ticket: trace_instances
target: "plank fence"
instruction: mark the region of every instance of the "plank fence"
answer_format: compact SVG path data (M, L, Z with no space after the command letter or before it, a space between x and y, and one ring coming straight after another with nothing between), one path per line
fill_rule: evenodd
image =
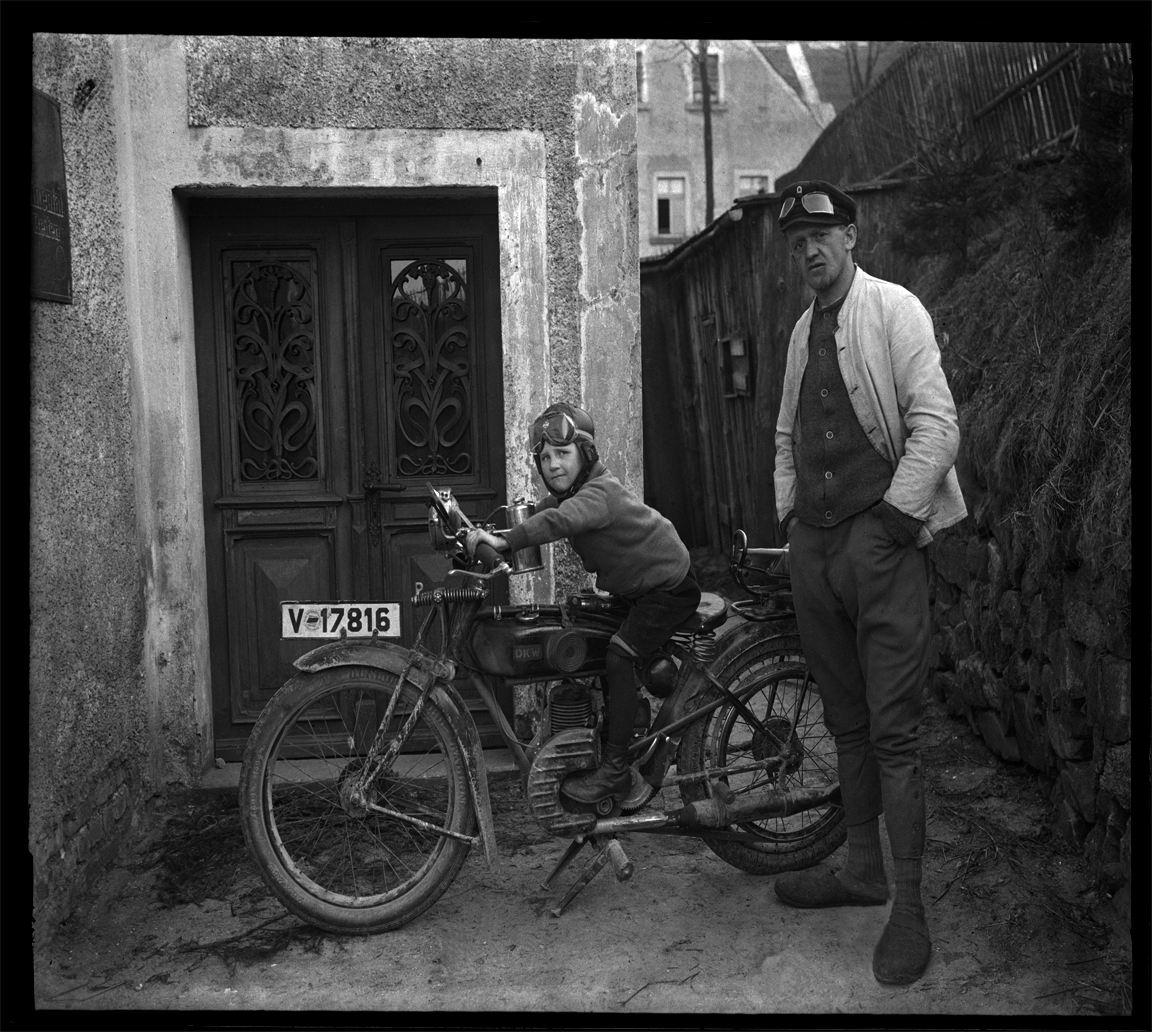
M734 529L745 529L753 546L780 545L773 491L774 439L789 334L811 296L795 274L775 222L780 193L744 198L707 228L666 255L641 261L641 305L646 499L673 522L687 544L726 552ZM904 208L907 186L943 139L957 159L982 153L1020 160L1058 155L1074 145L1080 114L1080 66L1086 45L1110 68L1131 62L1130 44L1009 43L921 44L912 47L827 127L798 167L779 180L781 184L819 178L847 188L858 204L857 260L869 273L906 285L911 281L912 259L889 246Z

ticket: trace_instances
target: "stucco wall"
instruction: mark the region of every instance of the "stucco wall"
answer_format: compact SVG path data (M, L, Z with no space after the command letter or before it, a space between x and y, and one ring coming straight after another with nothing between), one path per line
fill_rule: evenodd
M548 401L567 399L590 408L604 437L612 470L638 491L643 491L640 439L639 282L636 218L634 40L561 40L194 37L188 40L188 118L191 126L259 126L492 131L526 129L542 135L545 147L546 235L546 325L528 360L547 369L542 383L505 393L510 496L542 494L542 485L533 479L521 444L527 423ZM531 586L536 595L563 596L587 578L567 546L554 546L555 580L546 576ZM523 372L522 364L507 360L506 338L506 382ZM329 169L321 168L317 186L325 184Z
M36 86L65 101L89 77L97 83L86 112L64 109L77 307L36 302L33 307L33 614L60 605L85 614L101 638L95 650L34 637L32 680L32 839L38 893L57 916L86 875L79 820L93 831L134 821L135 799L196 780L211 757L211 698L191 269L183 196L202 189L264 197L279 191L495 188L498 193L508 496L538 493L523 445L526 423L551 399L583 402L605 430L613 470L642 491L633 41L48 36L36 37ZM572 556L559 547L555 571L520 580L514 592L546 602L585 578ZM61 850L66 878L49 878Z
M118 199L110 47L100 37L38 36L34 46L33 85L60 102L71 234L74 304L31 301L30 552L29 844L35 870L34 905L38 919L58 915L84 883L83 870L95 871L128 830L142 801L153 794L161 778L157 699L149 693L143 674L144 613L134 488L134 450L128 322L123 286L123 242Z

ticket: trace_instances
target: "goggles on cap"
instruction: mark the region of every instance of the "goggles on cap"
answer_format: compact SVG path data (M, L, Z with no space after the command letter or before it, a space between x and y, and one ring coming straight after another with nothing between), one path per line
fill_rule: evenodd
M824 214L836 217L836 214L832 200L827 193L819 192L802 194L799 198L792 196L786 198L781 208L779 220L783 221L793 210L798 199L805 211L811 214Z
M532 425L529 438L531 452L538 455L546 442L556 446L571 445L578 435L589 436L579 429L574 421L566 412L552 412L537 418Z

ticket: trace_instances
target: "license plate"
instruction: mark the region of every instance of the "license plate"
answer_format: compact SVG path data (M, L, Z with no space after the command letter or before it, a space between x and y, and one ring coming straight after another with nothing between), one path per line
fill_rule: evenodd
M400 602L300 602L282 602L282 639L307 638L371 638L375 633L380 637L399 637L401 633Z

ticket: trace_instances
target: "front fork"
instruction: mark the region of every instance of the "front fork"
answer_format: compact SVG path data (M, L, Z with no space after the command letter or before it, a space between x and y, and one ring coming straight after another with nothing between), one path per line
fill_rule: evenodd
M422 829L483 846L487 866L492 867L497 861L497 846L482 745L474 720L452 683L455 665L431 655L423 649L423 643L436 612L433 608L422 624L411 649L366 649L360 661L384 668L397 675L397 690L390 699L362 767L341 786L341 805L349 813L377 813ZM373 800L372 786L391 766L404 742L408 738L425 706L435 705L446 718L459 743L465 762L470 796L480 831L475 838L445 828L435 827L413 816L380 805ZM415 706L397 735L389 742L387 732L405 679L418 689L419 694Z

